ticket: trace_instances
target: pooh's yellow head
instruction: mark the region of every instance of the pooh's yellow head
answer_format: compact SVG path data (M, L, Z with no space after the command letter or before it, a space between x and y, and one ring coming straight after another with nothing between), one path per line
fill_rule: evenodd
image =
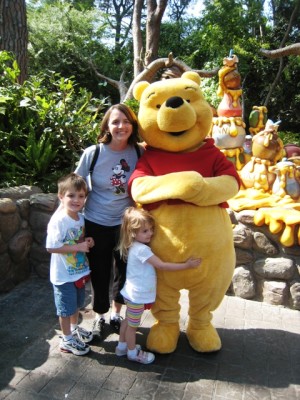
M212 121L212 112L211 108L204 98L200 86L200 78L198 74L191 71L187 71L179 78L164 80L152 83L144 81L137 83L134 88L133 93L135 98L140 101L140 106L138 116L141 136L147 144L155 148L172 152L180 152L191 151L201 146L204 139L210 132Z

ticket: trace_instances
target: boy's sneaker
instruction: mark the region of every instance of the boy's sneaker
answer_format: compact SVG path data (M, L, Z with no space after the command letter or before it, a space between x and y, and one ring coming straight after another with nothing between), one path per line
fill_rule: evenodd
M74 336L71 340L65 341L62 339L60 343L59 347L62 352L71 353L72 353L79 356L87 354L90 350L90 347L86 344L79 340L75 337Z
M77 327L73 332L72 330L72 335L76 337L81 341L85 343L88 343L92 341L93 339L93 334L91 331L87 331L87 330L79 326L77 326Z
M127 355L127 348L123 350L122 350L117 347L116 346L115 353L118 356L123 356ZM136 346L137 351L141 350L141 347L138 343Z
M102 318L98 319L95 319L93 323L92 330L93 337L99 339L97 340L102 340L103 338L103 333L105 322L106 321Z
M153 353L140 350L139 349L135 357L131 357L127 356L128 360L133 361L144 364L148 364L153 362L155 360L155 356Z
M114 332L119 333L120 329L121 323L123 319L121 316L117 316L112 319L110 319L110 325L112 328Z

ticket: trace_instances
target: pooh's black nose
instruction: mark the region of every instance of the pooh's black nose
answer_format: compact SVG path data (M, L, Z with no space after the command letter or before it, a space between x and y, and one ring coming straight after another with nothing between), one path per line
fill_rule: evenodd
M178 96L176 96L169 98L166 102L166 107L175 108L177 108L181 106L184 102L182 98Z

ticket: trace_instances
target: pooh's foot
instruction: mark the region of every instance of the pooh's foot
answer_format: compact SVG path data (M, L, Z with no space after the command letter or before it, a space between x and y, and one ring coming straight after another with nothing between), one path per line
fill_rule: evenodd
M157 353L166 354L174 352L176 348L180 332L179 325L178 323L170 324L161 324L160 322L156 322L152 327L147 338L147 342L146 344L148 349Z
M198 352L212 352L220 350L222 345L220 338L215 328L210 324L205 326L201 326L197 329L193 328L189 325L187 329L186 333L189 343L194 350Z

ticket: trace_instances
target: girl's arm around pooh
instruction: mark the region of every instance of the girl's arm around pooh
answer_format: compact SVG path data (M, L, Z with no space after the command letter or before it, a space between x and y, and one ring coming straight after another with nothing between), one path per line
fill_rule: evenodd
M155 268L157 269L171 271L176 271L191 268L197 268L201 263L201 258L190 258L184 262L180 263L165 262L155 255L153 255L146 261L150 264Z
M177 199L200 206L205 206L216 205L225 202L236 195L239 189L239 184L236 178L232 176L226 175L204 178L198 172L192 171L184 171L167 174L162 176L147 176L134 179L132 183L131 192L133 198L135 202L143 204L149 204L165 200L173 199Z

